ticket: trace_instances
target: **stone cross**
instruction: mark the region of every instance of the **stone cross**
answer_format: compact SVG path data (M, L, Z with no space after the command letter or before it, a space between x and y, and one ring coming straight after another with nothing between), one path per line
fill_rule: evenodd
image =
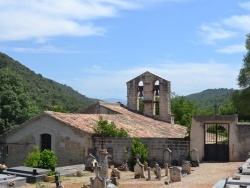
M105 140L105 137L101 136L99 139L99 144L101 145L101 149L104 149L104 144L106 143L110 143L113 141L109 140Z

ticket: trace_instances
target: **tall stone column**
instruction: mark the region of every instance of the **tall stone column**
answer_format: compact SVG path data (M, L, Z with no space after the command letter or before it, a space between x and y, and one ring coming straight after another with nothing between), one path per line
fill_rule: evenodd
M108 157L107 159L108 153L106 149L100 149L99 160L99 164L101 167L100 177L102 178L106 178L107 180L108 176Z

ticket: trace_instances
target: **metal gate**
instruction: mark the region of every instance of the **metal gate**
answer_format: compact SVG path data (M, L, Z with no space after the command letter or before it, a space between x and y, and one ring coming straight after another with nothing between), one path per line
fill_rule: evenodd
M205 160L208 161L225 161L225 162L229 161L229 124L227 123L208 123L204 125L205 127L205 139L204 137L205 143Z

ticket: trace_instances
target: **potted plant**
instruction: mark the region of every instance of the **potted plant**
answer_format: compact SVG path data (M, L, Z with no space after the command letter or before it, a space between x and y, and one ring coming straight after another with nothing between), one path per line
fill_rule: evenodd
M55 182L55 175L59 173L56 171L49 171L51 172L47 172L45 175L45 177L44 181L47 182Z

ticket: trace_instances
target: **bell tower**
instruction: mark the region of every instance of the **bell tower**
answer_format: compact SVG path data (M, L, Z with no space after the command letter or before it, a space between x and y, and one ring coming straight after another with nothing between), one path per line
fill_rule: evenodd
M145 115L161 120L171 123L174 123L174 117L171 113L170 95L171 93L170 86L170 82L162 78L147 71L139 76L127 82L127 107L131 110L140 112Z

